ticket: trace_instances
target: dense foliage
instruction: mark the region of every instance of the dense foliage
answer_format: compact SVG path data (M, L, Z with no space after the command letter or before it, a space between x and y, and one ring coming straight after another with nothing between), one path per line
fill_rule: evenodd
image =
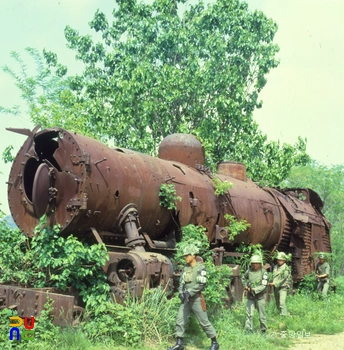
M56 225L53 229L45 225L45 217L42 217L40 224L36 227L34 237L30 239L17 229L10 229L5 221L0 221L0 232L1 236L0 245L0 283L20 285L26 287L54 287L64 291L69 287L74 288L79 291L85 302L89 301L91 305L98 305L109 298L109 286L102 268L108 258L108 254L104 245L96 244L89 246L80 242L76 237L72 236L65 238L59 235L59 229Z
M185 0L156 0L149 3L140 3L135 0L118 0L111 20L103 13L97 11L89 26L95 31L93 35L82 35L70 26L66 26L65 33L69 48L75 51L83 71L81 75L67 76L67 68L60 64L56 54L44 50L44 56L50 68L43 64L42 59L33 49L29 49L37 65L38 73L36 77L28 76L25 64L17 53L13 57L21 64L23 75L17 74L7 66L3 67L14 79L29 107L32 122L46 127L57 126L76 131L116 145L156 155L157 148L162 138L172 133L194 133L205 146L208 165L214 167L218 161L229 159L245 163L248 168L248 175L255 181L265 184L276 184L284 178L293 165L307 163L306 142L300 138L294 146L267 141L252 118L253 111L261 106L259 94L267 82L266 75L279 64L275 58L279 47L272 42L278 26L259 11L250 12L247 3L241 0L213 0L207 7L201 0L184 6ZM18 112L17 108L11 109L2 108L3 112Z
M129 308L125 309L116 304L108 310L107 318L90 320L75 327L60 328L53 325L48 317L50 306L34 326L38 328L34 341L23 341L14 343L8 339L9 327L8 317L13 315L13 311L6 309L0 311L0 342L3 349L46 350L79 350L83 349L98 350L132 350L136 349L147 350L164 350L174 342L173 336L176 312L179 302L176 297L170 300L163 297L160 290L155 290L145 295L143 304L131 299ZM292 317L279 316L273 298L266 308L269 331L266 337L262 337L258 331L259 327L259 321L256 314L254 318L254 325L257 332L245 337L243 326L246 316L245 303L238 303L231 308L218 310L210 316L216 330L221 348L231 350L244 350L249 348L269 350L284 349L291 346L294 341L299 342L301 338L313 338L315 334L333 334L344 331L344 323L341 315L343 301L344 281L340 280L339 294L330 293L330 303L320 300L311 294L298 293L294 296L288 295L287 300L288 310ZM204 349L209 347L209 341L201 330L195 318L191 315L185 340L188 350Z
M177 205L176 203L177 201L181 201L181 197L176 195L176 189L174 184L162 184L160 187L159 192L159 196L160 200L159 205L166 208L170 210L175 209L177 209Z

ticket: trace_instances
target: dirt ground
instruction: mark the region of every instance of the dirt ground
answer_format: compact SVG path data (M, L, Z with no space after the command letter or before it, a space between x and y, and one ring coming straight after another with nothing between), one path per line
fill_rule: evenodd
M294 344L290 347L288 347L288 350L344 350L344 332L332 335L323 335L319 334L311 335L307 339L306 337L302 338L295 339ZM190 345L186 345L188 350L197 350L199 349Z
M344 350L344 332L340 333L333 335L323 335L315 334L317 335L312 335L308 338L303 338L295 340L294 345L289 350L328 350L326 349L335 350Z
M294 344L287 350L344 350L344 332L336 334L332 335L323 335L319 334L311 335L307 338L301 338L295 339ZM198 350L198 348L188 345L187 348L189 350Z

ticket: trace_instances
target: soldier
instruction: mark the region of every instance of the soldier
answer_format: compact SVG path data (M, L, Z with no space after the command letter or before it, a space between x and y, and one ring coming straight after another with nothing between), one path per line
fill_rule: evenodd
M325 261L326 257L324 253L319 254L319 261L316 266L316 277L318 281L317 290L320 295L324 298L326 298L329 287L330 273L330 267L329 263Z
M199 251L195 245L189 245L184 249L183 254L187 264L184 268L181 277L179 289L179 297L182 303L180 306L176 321L176 333L177 341L176 345L168 350L184 350L184 346L183 339L186 325L191 311L194 313L198 320L201 327L208 337L211 338L211 345L210 350L219 350L219 345L216 339L216 331L208 319L205 303L202 292L206 284L206 270L204 265L196 260L196 255Z
M268 275L266 270L262 268L262 261L260 255L253 255L251 258L251 268L246 271L244 275L244 280L246 281L246 285L245 289L248 293L247 294L247 309L246 313L247 315L245 324L244 328L247 334L252 333L253 329L253 320L254 310L257 309L259 314L260 326L262 334L265 335L267 328L266 322L265 305L265 298L268 281Z
M274 292L275 300L277 308L280 312L280 315L286 316L288 315L287 311L286 302L287 293L291 283L291 271L288 265L286 264L287 256L284 252L279 252L277 256L277 265L274 266L273 275L273 282L268 284L274 287Z

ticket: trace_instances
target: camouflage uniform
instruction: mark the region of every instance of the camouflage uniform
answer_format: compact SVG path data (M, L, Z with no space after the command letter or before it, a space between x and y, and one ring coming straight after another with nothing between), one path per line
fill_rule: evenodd
M287 315L286 299L288 291L290 287L291 281L291 272L289 266L285 262L282 266L275 265L273 272L274 293L276 305L281 315Z
M189 266L185 266L181 277L179 289L179 293L181 293L185 290L190 293L189 301L181 304L179 310L176 322L176 336L179 338L183 338L187 321L192 310L199 322L201 327L206 334L208 338L212 338L216 337L216 331L208 319L207 312L203 310L202 306L201 295L200 297L201 291L205 288L206 280L206 271L205 266L201 263L197 262L193 267Z
M325 261L322 265L320 262L317 263L316 268L316 273L319 275L327 274L328 275L327 277L319 278L318 279L318 284L317 289L318 293L322 295L324 297L326 297L328 292L329 287L330 275L330 267L329 263Z
M255 272L251 267L244 275L244 280L246 281L246 285L250 287L252 291L248 292L247 297L247 306L246 313L247 315L244 329L247 332L252 332L253 328L253 317L255 309L257 309L259 314L260 326L262 332L265 333L267 328L266 316L265 309L265 299L267 287L267 283L268 275L265 269L261 268Z

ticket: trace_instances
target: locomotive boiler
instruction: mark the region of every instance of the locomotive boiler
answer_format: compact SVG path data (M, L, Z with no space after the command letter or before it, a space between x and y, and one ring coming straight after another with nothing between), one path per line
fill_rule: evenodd
M235 248L240 244L261 244L265 250L292 253L293 278L299 280L314 269L312 256L315 251L331 252L329 231L331 226L321 212L323 203L318 194L310 189L293 188L283 190L258 186L246 176L245 166L240 163L227 161L218 164L216 174L212 174L206 166L203 146L195 136L176 133L165 138L160 145L158 158L123 148L111 148L93 139L57 127L43 130L10 129L29 136L16 156L11 169L8 184L8 200L13 219L17 225L26 235L32 236L41 216L46 215L50 225L60 224L62 236L72 234L82 240L87 239L105 243L110 259L104 268L112 291L118 300L122 300L128 291L134 295L141 295L144 287L164 286L168 291L173 289L173 268L170 258L175 251L175 244L182 239L182 227L191 224L204 226L216 264L221 265L225 256L235 256ZM181 200L176 202L176 209L170 210L160 205L159 192L162 184L173 184ZM232 215L239 220L245 220L251 225L232 240L225 214ZM232 187L223 195L214 195L214 177L232 183ZM229 282L233 290L240 287L238 268Z

